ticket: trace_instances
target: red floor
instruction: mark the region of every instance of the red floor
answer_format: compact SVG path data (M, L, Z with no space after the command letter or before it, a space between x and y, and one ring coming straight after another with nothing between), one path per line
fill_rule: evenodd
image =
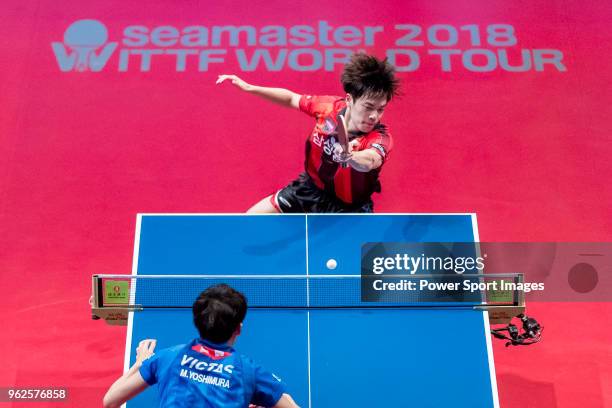
M294 178L302 168L303 142L312 124L308 117L214 84L217 74L235 72L258 84L288 87L298 92L339 93L338 70L309 72L256 70L240 72L236 61L212 65L208 71L177 72L174 64L155 65L150 72L118 72L116 54L102 72L61 72L50 44L62 41L65 28L78 19L95 18L107 24L110 41L121 43L122 28L132 24L187 26L191 24L302 24L296 16L309 16L309 23L325 20L335 26L349 23L363 26L375 23L365 13L370 3L334 4L320 1L275 5L273 11L236 4L236 14L213 2L201 7L188 2L139 4L118 2L61 4L45 1L10 1L4 5L0 61L0 306L2 313L0 337L0 386L67 386L71 401L57 406L98 407L104 391L122 370L125 329L90 320L88 301L91 273L130 273L136 212L240 212ZM383 192L375 198L377 212L477 212L481 241L609 241L612 234L610 174L612 81L609 24L612 8L607 2L551 1L510 4L478 1L441 2L413 2L401 8L391 2L377 5L380 21L388 29L371 51L380 55L393 45L392 26L412 21L426 27L443 22L451 25L508 23L514 25L520 43L512 50L546 48L562 50L568 71L474 73L458 68L446 73L430 61L414 73L401 73L405 95L391 103L383 119L395 137L395 147L382 173ZM501 407L612 407L612 303L545 303L529 305L528 311L546 326L542 343L530 347L506 348L495 340L495 357ZM54 405L23 403L23 407Z

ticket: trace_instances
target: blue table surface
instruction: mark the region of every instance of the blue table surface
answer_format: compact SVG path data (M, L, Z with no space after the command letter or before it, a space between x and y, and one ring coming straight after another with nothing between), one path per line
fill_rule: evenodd
M438 310L427 309L271 310L254 309L249 311L235 347L282 377L294 399L301 407L368 407L377 406L400 407L498 407L497 394L486 312L462 309ZM313 275L330 273L325 265L329 258L337 259L338 266L332 273L343 275L360 273L361 245L368 242L469 242L478 240L475 216L471 214L301 215L138 215L134 272L140 275L194 274L237 275ZM190 310L166 309L133 313L129 320L126 361L133 364L137 342L146 338L158 338L158 349L184 343L197 335L192 323ZM128 403L128 408L157 406L155 386Z

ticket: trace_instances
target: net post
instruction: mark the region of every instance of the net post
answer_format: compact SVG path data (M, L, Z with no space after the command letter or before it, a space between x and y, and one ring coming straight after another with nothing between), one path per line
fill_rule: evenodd
M123 326L127 325L128 316L129 312L138 311L142 311L143 307L140 305L135 305L131 304L106 306L104 299L104 278L110 275L96 275L98 274L92 276L92 319L97 320L103 319L108 325L118 325ZM132 279L128 275L127 279Z
M93 310L101 307L101 292L100 287L102 279L95 273L92 277L92 319L97 320L101 318L94 313L93 314Z
M490 305L476 306L475 309L488 311L490 324L509 324L514 317L524 313L526 309L525 298L525 294L523 290L514 290L512 305ZM521 273L517 273L513 278L513 284L524 283L524 275Z

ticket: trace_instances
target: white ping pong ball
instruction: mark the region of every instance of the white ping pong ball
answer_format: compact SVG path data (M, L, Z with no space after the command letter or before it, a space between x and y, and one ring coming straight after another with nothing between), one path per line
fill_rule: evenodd
M335 269L337 267L337 263L335 259L329 259L326 264L327 268L331 270Z

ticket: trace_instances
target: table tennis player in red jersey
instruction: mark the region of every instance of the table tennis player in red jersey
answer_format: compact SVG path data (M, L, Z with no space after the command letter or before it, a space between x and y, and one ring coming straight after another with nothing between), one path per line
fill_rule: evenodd
M306 142L306 155L305 172L287 186L262 200L249 209L249 213L334 213L339 212L362 213L373 212L372 194L380 191L379 174L388 157L393 145L392 137L387 128L380 120L388 103L397 93L399 83L392 64L361 52L353 55L344 68L340 79L346 96L328 96L300 95L286 89L251 85L235 75L219 75L217 84L229 81L240 89L288 107L295 108L315 118L315 126Z

